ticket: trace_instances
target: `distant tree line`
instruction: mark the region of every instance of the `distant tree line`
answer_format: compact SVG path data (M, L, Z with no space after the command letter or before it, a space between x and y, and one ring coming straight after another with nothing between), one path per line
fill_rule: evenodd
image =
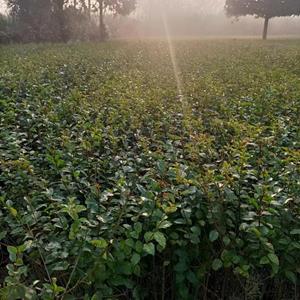
M135 10L138 0L5 0L8 8L9 16L0 16L0 43L11 42L66 42L70 40L99 41L104 41L110 36L105 21L105 15L113 16L118 15L126 16ZM300 15L300 0L226 0L225 9L228 17L238 17L249 15L264 19L263 39L267 38L269 24L269 20L275 17L295 16ZM181 10L192 3L185 0L156 0L157 3L164 2L169 9L175 6L180 6ZM206 2L203 0L194 0L199 2L199 7ZM149 0L149 6L156 4L154 0ZM144 11L146 17L149 11ZM176 23L180 24L179 19Z
M135 8L136 4L136 0L5 0L9 11L9 16L0 16L0 42L66 42L70 40L91 40L102 41L108 38L108 33L104 19L105 14L116 15L129 15Z

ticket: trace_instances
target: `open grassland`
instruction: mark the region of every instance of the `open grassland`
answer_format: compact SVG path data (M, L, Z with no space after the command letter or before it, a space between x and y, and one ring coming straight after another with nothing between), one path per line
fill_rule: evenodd
M168 44L160 41L136 42L116 42L101 44L0 46L0 282L2 299L263 299L299 299L300 242L300 42L296 40L260 42L256 41L185 41L174 41L174 46L183 95L179 96Z

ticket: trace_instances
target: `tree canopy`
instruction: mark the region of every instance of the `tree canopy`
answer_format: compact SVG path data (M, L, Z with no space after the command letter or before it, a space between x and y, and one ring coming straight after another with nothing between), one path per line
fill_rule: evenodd
M106 10L111 12L114 14L127 15L132 12L135 8L136 4L136 1L134 0L103 0L104 6Z
M52 41L66 41L73 38L77 39L96 39L103 40L107 35L106 28L104 22L104 16L107 12L112 15L129 15L135 8L136 0L45 0L6 0L9 11L14 21L14 40L23 42ZM99 21L94 17L99 16Z
M258 17L265 18L265 24L264 29L263 38L267 38L268 23L269 19L276 17L280 17L300 15L300 0L226 0L226 4L225 7L226 11L229 16L241 16L252 15Z
M300 0L227 0L225 8L229 16L238 16L253 15L257 17L267 18L280 17L287 16L300 15Z
M104 23L104 14L106 13L110 13L114 15L127 15L131 13L135 8L136 4L136 0L97 0L98 4L99 18L99 27L100 39L102 40L106 39L107 35L108 35L105 24Z

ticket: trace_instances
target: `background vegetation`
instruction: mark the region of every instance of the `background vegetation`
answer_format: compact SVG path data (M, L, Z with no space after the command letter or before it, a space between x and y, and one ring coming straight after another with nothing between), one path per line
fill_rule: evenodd
M75 0L71 1L67 0L6 0L9 13L9 17L1 16L2 22L6 21L5 26L0 26L0 42L20 42L24 43L29 42L66 42L71 40L98 41L105 41L108 37L108 32L104 20L106 13L112 16L119 15L127 15L135 9L136 1L132 0Z
M264 43L253 41L185 41L175 43L184 97L178 96L168 45L163 42L117 42L104 44L4 46L0 47L0 250L1 299L299 299L300 231L299 209L300 181L300 80L299 41L275 41Z
M57 41L69 42L84 41L102 41L108 38L120 38L164 37L165 33L162 17L162 10L168 21L169 32L173 36L181 37L226 36L256 36L261 35L265 18L265 38L268 31L270 35L283 36L299 36L300 28L300 18L296 17L300 12L299 1L295 0L276 1L272 0L262 0L258 1L252 0L172 0L107 0L103 1L93 0L0 0L0 14L5 12L10 16L1 18L9 19L5 26L0 22L0 43L17 42L39 42L46 41L50 42Z

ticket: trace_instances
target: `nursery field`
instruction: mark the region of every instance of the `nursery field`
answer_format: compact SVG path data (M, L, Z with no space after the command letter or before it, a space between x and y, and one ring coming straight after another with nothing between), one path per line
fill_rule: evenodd
M276 40L265 42L250 40L176 40L172 46L161 40L111 42L103 44L37 45L13 45L0 47L0 299L162 299L299 299L300 294L300 40Z

